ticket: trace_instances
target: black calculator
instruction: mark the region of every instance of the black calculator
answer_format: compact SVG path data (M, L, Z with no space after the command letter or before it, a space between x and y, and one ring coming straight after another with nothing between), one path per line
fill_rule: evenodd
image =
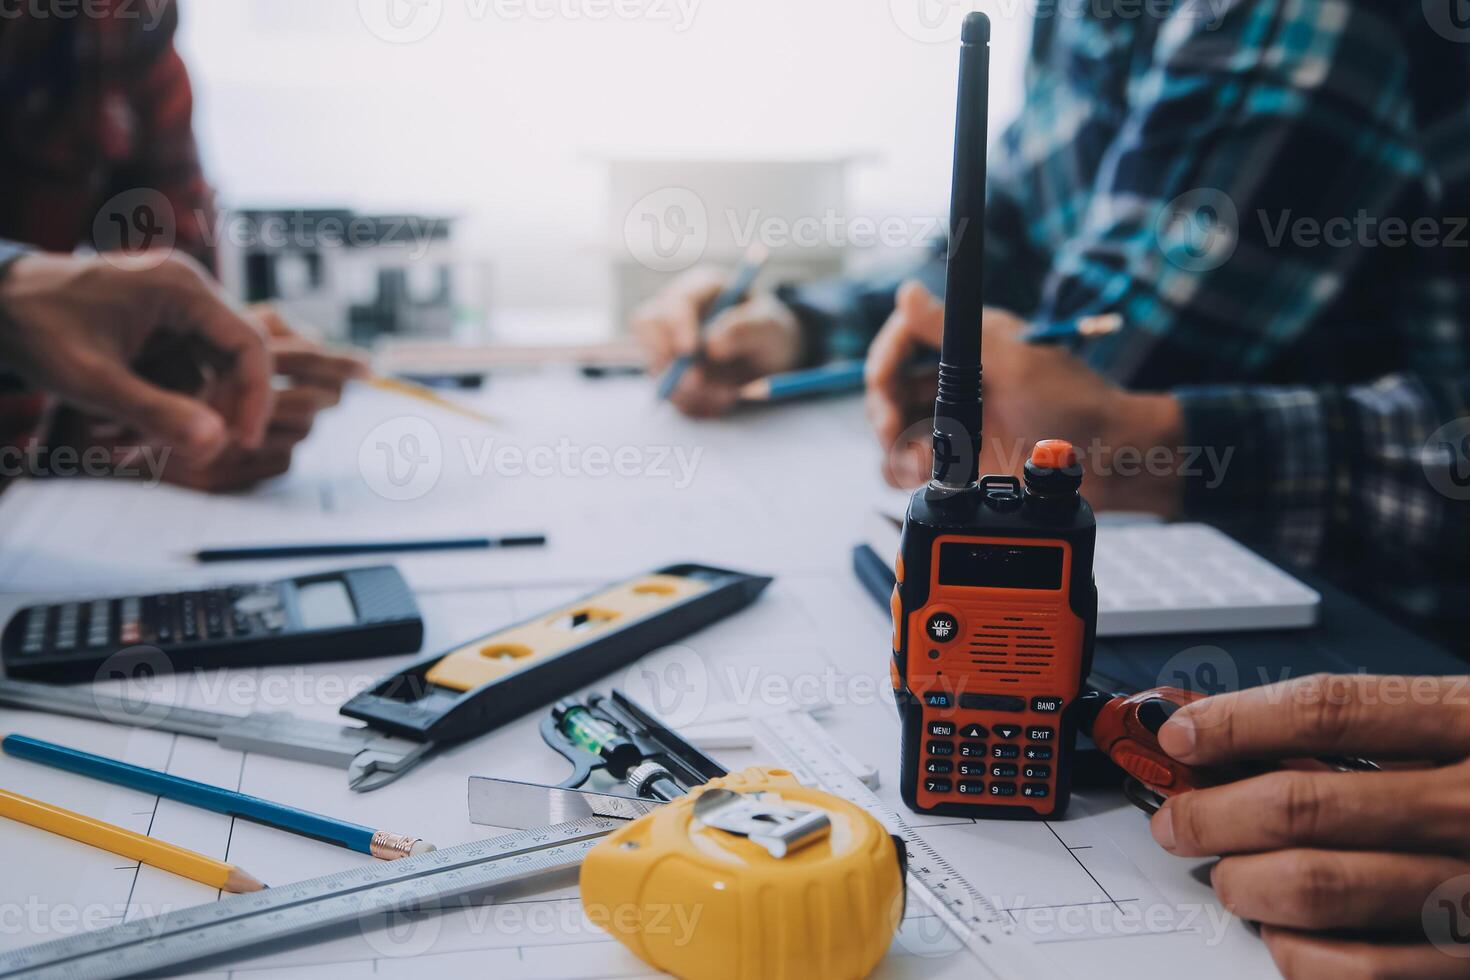
M127 675L150 668L154 671L332 661L417 652L423 641L423 624L413 595L395 566L375 566L259 583L171 593L66 601L21 609L0 634L0 650L7 676L70 684Z

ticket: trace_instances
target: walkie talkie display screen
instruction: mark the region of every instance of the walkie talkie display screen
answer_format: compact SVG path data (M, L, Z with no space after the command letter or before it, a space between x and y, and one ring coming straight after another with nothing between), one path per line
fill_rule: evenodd
M1062 587L1064 554L1062 548L952 542L941 545L939 560L939 580L941 585L964 587L1057 590Z

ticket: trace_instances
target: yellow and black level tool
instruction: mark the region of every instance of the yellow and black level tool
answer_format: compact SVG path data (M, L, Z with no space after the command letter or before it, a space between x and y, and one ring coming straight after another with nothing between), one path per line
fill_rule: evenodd
M382 679L342 707L343 715L363 720L374 729L420 741L449 741L482 734L534 709L540 708L653 651L746 607L769 585L771 578L695 564L681 564L662 568L610 586L576 601L424 659Z
M1068 803L1078 704L1091 663L1096 621L1096 593L1092 573L1096 526L1091 510L1079 493L1083 473L1072 446L1055 440L1038 443L1020 478L979 475L981 448L981 329L984 307L985 162L989 21L982 13L970 13L963 24L943 338L934 421L934 477L911 498L902 533L893 598L892 682L902 714L901 796L914 811L971 817L1048 817L1060 814Z

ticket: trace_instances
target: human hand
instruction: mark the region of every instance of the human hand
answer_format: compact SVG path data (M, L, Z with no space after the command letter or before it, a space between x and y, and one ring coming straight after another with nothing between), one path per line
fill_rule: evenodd
M800 362L802 343L800 326L794 313L769 292L754 291L746 300L721 314L705 329L701 348L699 319L725 286L727 277L718 270L701 266L680 276L671 285L636 309L630 318L634 336L647 353L650 372L659 375L678 357L700 351L669 398L684 413L700 418L725 414L737 403L741 386L758 378L796 368Z
M159 261L154 255L90 257L36 254L17 259L0 282L0 360L36 387L77 408L137 430L182 458L203 466L234 444L253 449L263 446L272 404L270 359L262 332L227 302L200 265L177 254ZM208 380L213 392L208 402L169 384L167 374Z
M1286 978L1463 977L1470 975L1470 748L1470 683L1463 677L1316 676L1198 701L1181 709L1159 730L1160 747L1177 760L1195 766L1336 756L1365 756L1433 763L1433 767L1366 773L1288 770L1176 795L1151 819L1152 835L1168 850L1180 856L1220 856L1211 877L1222 902L1233 913L1262 924L1262 935Z
M162 452L161 478L166 482L206 492L221 492L241 489L288 471L296 446L308 437L318 413L338 403L345 383L368 374L366 362L354 355L328 349L296 333L272 307L261 305L249 308L246 313L266 337L277 379L273 410L262 445L254 448L233 442L207 462ZM111 453L115 465L133 467L142 441L139 434L100 420L83 420L71 441L80 446L102 446ZM190 394L210 404L215 395L208 381L189 389Z
M1034 344L1026 341L1027 324L1009 311L987 308L982 322L984 421L981 472L1019 475L1032 445L1041 439L1065 439L1078 447L1086 465L1093 464L1082 490L1098 509L1131 509L1171 516L1177 510L1180 491L1177 478L1151 471L1122 475L1108 462L1122 447L1142 453L1155 446L1176 447L1183 435L1179 404L1169 395L1127 393L1060 346ZM884 477L895 487L915 487L927 480L933 457L928 425L917 424L933 415L933 379L916 379L909 367L920 353L939 350L943 332L943 304L916 281L899 288L894 311L871 345L866 366L866 411L884 453ZM1084 452L1096 443L1105 458L1088 460Z

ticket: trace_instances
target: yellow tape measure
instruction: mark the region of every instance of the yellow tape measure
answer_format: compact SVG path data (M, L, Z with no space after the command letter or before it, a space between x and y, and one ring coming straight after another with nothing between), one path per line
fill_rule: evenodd
M881 823L857 805L822 791L803 787L787 770L750 769L717 779L616 831L586 855L579 876L585 914L650 965L680 977L716 980L800 980L866 977L886 952L903 914L904 888L900 849Z

